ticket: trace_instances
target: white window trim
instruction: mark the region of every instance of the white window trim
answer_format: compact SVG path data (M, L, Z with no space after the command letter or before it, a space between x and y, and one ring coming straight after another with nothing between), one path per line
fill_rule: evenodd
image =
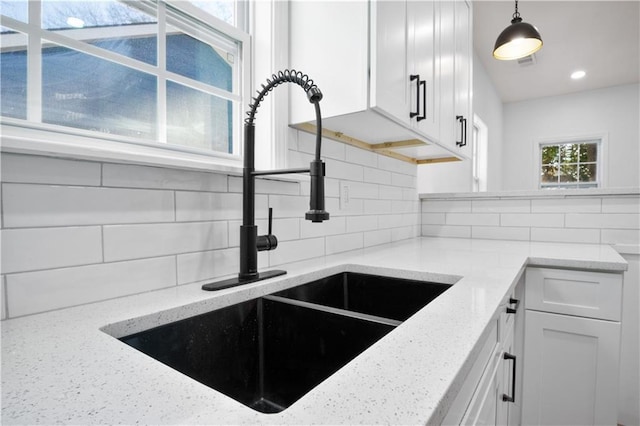
M542 188L540 176L541 160L541 148L543 145L568 144L591 140L599 140L597 167L598 179L598 188L608 188L608 133L604 132L602 133L593 133L581 135L573 135L565 137L558 137L539 139L532 143L533 150L532 155L533 172L534 182L536 182L536 189L541 190L548 190ZM578 190L583 188L574 188Z
M81 159L139 164L242 174L242 127L245 108L251 92L251 68L252 48L249 34L204 12L195 6L176 0L163 0L169 5L206 22L214 20L220 31L240 41L240 59L244 65L237 81L240 85L237 118L234 122L234 136L237 140L232 154L194 149L175 145L166 146L160 138L157 142L98 133L83 130L37 122L41 118L28 115L27 120L20 120L7 117L0 117L0 152L56 156ZM47 33L46 39L71 48L79 47L81 51L91 53L93 49L99 49L100 56L108 56L112 53L90 45L75 46L75 40L57 40L55 33ZM2 16L1 25L11 26L23 31L31 25ZM27 102L37 104L41 99L33 94L40 92L40 83L32 87L29 80ZM148 65L130 58L124 58L125 62L135 68ZM30 67L40 68L41 58L31 55L38 60L28 59ZM38 48L42 37L29 37L29 43ZM37 15L37 19L31 18L32 22L40 22L39 8L30 8L30 13ZM171 73L171 80L181 82L184 77ZM188 82L188 86L197 86L198 82ZM45 32L38 27L38 34ZM211 92L212 88L207 88L206 92ZM124 59L118 55L119 62ZM34 108L28 108L28 112Z

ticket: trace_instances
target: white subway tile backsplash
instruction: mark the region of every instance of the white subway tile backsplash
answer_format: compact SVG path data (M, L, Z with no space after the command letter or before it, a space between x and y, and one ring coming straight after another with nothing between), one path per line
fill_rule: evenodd
M345 181L341 181L341 185L348 185L348 193L350 198L373 199L379 199L379 185L361 182Z
M269 252L269 265L273 266L312 258L321 256L325 254L325 240L324 236L319 238L305 239L284 242L278 245L278 249Z
M270 178L255 178L255 194L270 194L293 195L301 195L301 186L309 186L305 182L287 181ZM243 189L243 177L229 176L229 192L242 193Z
M33 229L6 229L1 232L2 252L1 264L3 273L8 273L82 265L102 262L102 237L101 228L97 226L89 227L37 228Z
M420 236L420 225L414 225L410 226L407 226L393 229L391 236L393 242L416 237Z
M471 238L480 239L488 239L511 240L527 241L530 237L529 228L508 227L492 226L472 226Z
M183 221L229 220L238 219L242 219L242 194L236 193L219 193L197 192L176 192L175 196L176 210L176 221Z
M374 230L378 228L379 217L374 215L368 216L365 215L361 216L350 216L346 217L346 233L351 233Z
M364 175L364 170L363 166L345 162L335 160L327 164L325 168L326 176L329 178L354 181L363 181Z
M582 213L599 212L601 211L601 198L591 198L571 197L569 198L559 198L541 199L531 200L531 209L532 213L563 213L578 212Z
M364 232L364 247L368 247L383 244L390 243L392 240L392 231L389 229L380 229L382 230L370 231Z
M471 226L462 226L440 225L421 225L422 236L444 237L467 238L471 238Z
M566 214L566 227L573 228L591 228L614 229L640 229L640 215L628 213L614 213L592 214Z
M176 259L172 256L134 261L102 264L8 275L7 284L8 315L12 317L21 316L138 293L169 287L176 284Z
M202 281L233 274L237 274L239 270L239 248L224 249L177 255L177 277L179 285Z
M103 167L103 186L156 189L166 189L227 192L227 175L221 174L191 171L166 168L135 165L115 164L105 163Z
M445 218L445 213L422 213L421 218L422 220L422 224L429 225L443 225L446 223Z
M488 199L484 200L471 200L472 213L529 213L531 210L531 201L524 199Z
M493 226L498 226L500 222L500 215L492 213L477 214L473 213L447 213L445 219L447 225L470 225Z
M409 224L406 220L405 214L398 213L396 214L389 214L377 216L378 220L378 228L380 229L393 228L405 226Z
M6 295L5 276L3 275L1 276L0 277L0 319L3 320L7 318L6 305Z
M300 222L304 219L292 218L287 218L283 219L273 219L273 227L272 232L275 234L279 241L285 241L299 239L300 237ZM228 221L229 242L228 247L239 247L241 220ZM254 222L257 227L257 235L268 234L268 219L259 219Z
M289 168L309 168L310 162L314 160L314 155L312 154L305 153L298 151L289 149L287 152L287 164Z
M269 206L273 208L273 218L304 218L304 214L309 210L309 198L304 196L273 195L269 195Z
M4 227L22 227L62 226L161 222L174 221L174 197L171 191L85 187L58 186L23 184L3 184L3 207Z
M602 213L631 213L640 214L640 197L610 197L602 199Z
M392 209L392 213L417 213L419 210L419 201L404 201L392 200L391 203Z
M636 230L630 229L626 230L612 229L600 229L601 235L601 244L621 244L640 245L640 230Z
M344 160L345 158L345 149L346 145L343 143L334 141L330 139L324 138L322 140L322 157L331 159ZM316 140L316 135L300 131L298 134L298 150L315 156Z
M103 231L104 245L104 257L106 262L151 257L210 250L228 247L228 233L227 222L189 222L185 223L173 223L130 225L121 225L105 226Z
M344 234L346 231L346 217L337 217L331 217L330 220L319 223L315 223L305 220L301 220L300 225L300 234L301 238L311 238L329 235Z
M363 233L355 233L351 234L346 234L326 237L326 244L325 251L327 255L329 255L346 251L363 248L364 241L363 238Z
M48 157L4 153L0 156L1 164L1 180L5 182L28 183L54 185L70 185L101 186L101 164L97 162L81 161L63 159Z
M408 200L404 196L402 189L396 186L380 185L379 188L379 199L400 200ZM410 199L414 201L418 198L417 197Z
M500 225L507 227L546 227L557 228L564 227L564 214L555 214L551 213L539 214L511 213L502 213L500 216Z
M371 213L367 210L365 210L365 201L371 201L373 200L354 199L350 199L348 205L340 204L339 199L335 198L330 198L325 200L326 210L331 213L329 214L341 216L350 215L360 215ZM373 212L374 215L377 212Z
M535 227L531 229L531 241L565 242L570 243L600 243L600 229L585 229L553 228L535 228Z
M396 173L392 173L392 185L402 187L409 187L414 188L417 186L416 179L416 175L411 175Z
M366 214L387 214L392 213L392 200L364 200L363 211Z
M445 213L462 213L471 212L471 200L423 200L422 203L422 212Z
M407 175L416 176L417 174L417 165L383 155L378 155L378 167L379 169Z
M378 163L378 155L374 152L361 149L351 146L345 144L346 152L345 160L350 163L360 164L361 165L375 168Z
M366 182L390 185L392 181L391 172L374 168L368 167L363 167L364 175L364 181Z

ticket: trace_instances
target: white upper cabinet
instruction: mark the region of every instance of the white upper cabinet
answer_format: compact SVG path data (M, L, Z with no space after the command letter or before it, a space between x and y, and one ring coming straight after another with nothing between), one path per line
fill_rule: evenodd
M440 5L440 68L440 96L441 142L454 149L463 156L469 156L472 133L472 74L471 5L466 1L442 1Z
M452 159L467 157L466 150L458 148L455 143L455 115L469 117L471 80L470 7L467 2L409 1L372 1L368 2L358 1L292 1L290 11L290 66L309 75L323 92L324 97L321 106L325 136L416 163L429 158ZM314 132L315 119L314 112L303 95L291 90L290 123L298 128ZM441 16L443 10L451 16ZM445 84L440 81L444 74Z

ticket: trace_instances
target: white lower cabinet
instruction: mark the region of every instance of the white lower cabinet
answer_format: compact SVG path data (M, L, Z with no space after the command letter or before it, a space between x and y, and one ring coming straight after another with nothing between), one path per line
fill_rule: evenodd
M504 300L494 320L492 320L475 361L468 374L443 423L447 425L502 425L519 423L519 414L515 416L515 404L520 402L521 388L518 382L521 355L522 339L518 334L522 331L523 306L521 301L524 295L523 280L520 280L514 292Z
M619 362L622 279L621 274L614 274L529 267L527 271L523 387L522 425L615 425L617 421L617 398ZM541 312L546 307L552 312Z

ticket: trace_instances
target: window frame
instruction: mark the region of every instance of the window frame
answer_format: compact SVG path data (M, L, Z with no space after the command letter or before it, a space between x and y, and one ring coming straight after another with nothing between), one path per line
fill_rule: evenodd
M27 23L2 16L0 24L15 30L28 37L27 48L40 51L41 43L46 41L121 64L131 68L156 75L158 79L158 110L164 112L166 81L172 81L190 88L194 88L227 100L233 100L233 153L227 153L166 143L166 116L159 112L157 127L160 131L156 140L148 140L91 131L41 122L40 94L42 90L40 76L42 68L41 55L27 55L27 65L30 69L27 74L27 120L0 116L1 151L62 156L96 160L136 162L140 164L172 166L212 170L235 171L242 166L242 125L244 116L243 109L251 89L252 52L251 37L244 29L248 27L248 8L244 1L237 1L236 19L237 27L222 21L196 6L180 0L141 0L135 4L148 4L154 9L160 30L156 32L159 46L165 44L159 40L164 36L166 25L177 28L183 33L202 41L202 30L210 30L237 41L239 64L236 68L234 79L238 86L231 95L225 91L162 69L160 61L164 51L160 49L157 65L152 65L39 28L41 7L28 7L29 18ZM177 13L167 12L167 7L175 9ZM35 37L27 35L35 33Z
M589 134L577 136L551 138L539 140L533 144L534 150L533 154L534 162L534 168L536 187L539 190L573 190L600 189L607 188L605 167L608 163L607 156L608 136L605 132L600 134ZM587 143L593 143L595 141L597 145L596 176L595 186L585 187L579 187L580 183L576 183L575 186L571 183L566 183L555 186L543 186L541 175L542 167L542 148L548 146Z

